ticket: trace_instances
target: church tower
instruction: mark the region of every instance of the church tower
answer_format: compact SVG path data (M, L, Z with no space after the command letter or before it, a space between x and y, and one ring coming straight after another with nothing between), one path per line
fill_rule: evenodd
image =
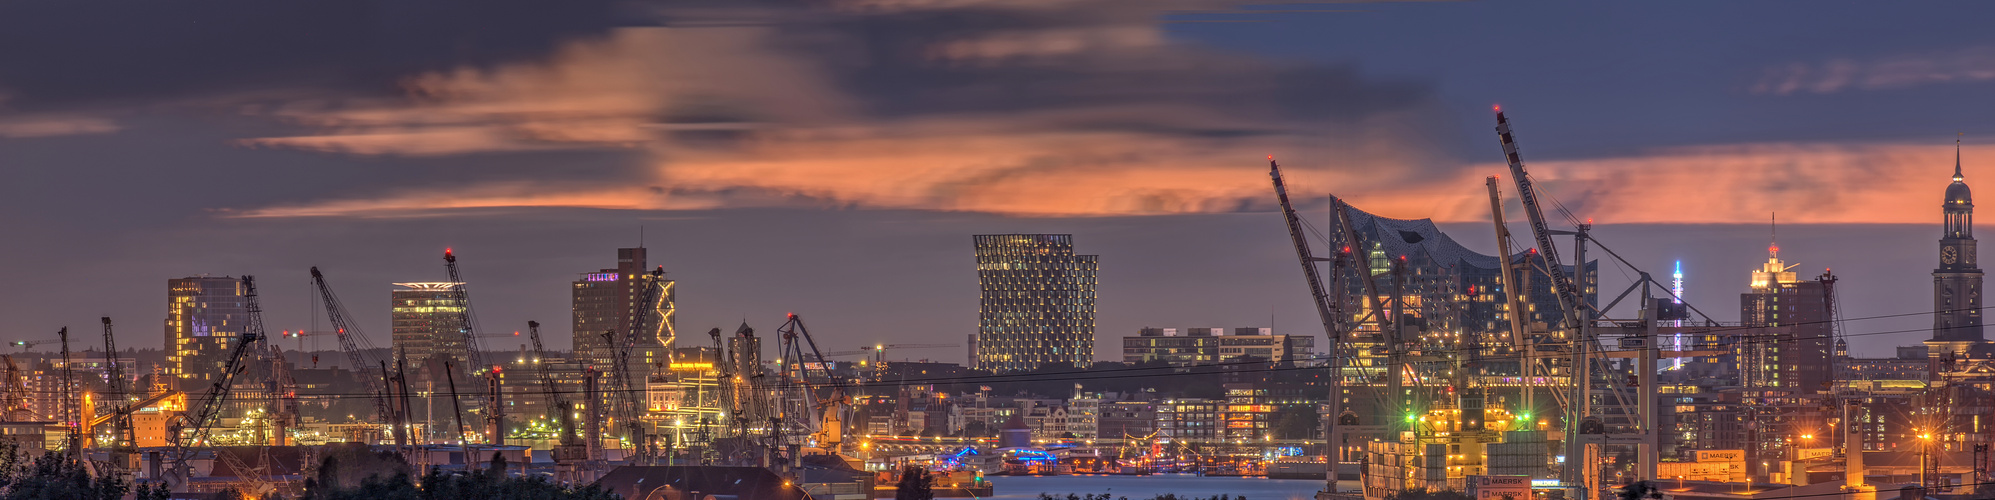
M1956 167L1952 182L1947 188L1943 205L1944 221L1943 237L1939 241L1939 267L1934 270L1934 326L1931 346L1936 354L1943 352L1966 354L1972 345L1984 343L1981 290L1983 273L1977 266L1977 243L1972 234L1973 206L1969 187L1964 183L1961 168L1959 146L1957 142Z

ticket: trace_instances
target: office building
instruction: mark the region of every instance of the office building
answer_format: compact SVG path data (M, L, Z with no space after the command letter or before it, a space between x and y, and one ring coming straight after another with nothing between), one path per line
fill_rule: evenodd
M661 292L662 304L639 304L646 292L645 286L657 282L648 275L647 248L618 248L616 267L583 274L572 283L573 347L577 357L606 370L611 364L609 344L603 333L616 331L619 339L629 329L640 308L658 311L664 322L650 321L649 331L638 338L639 350L645 364L655 363L675 337L672 290L669 279L664 282L665 287Z
M391 326L394 355L407 362L411 370L445 362L462 363L468 354L467 340L462 318L465 313L465 306L453 289L459 283L437 282L394 283L401 288L391 291ZM460 368L459 372L469 372L469 368Z
M1086 366L1094 361L1097 255L1075 255L1071 235L1041 234L975 235L974 239L980 289L979 327L973 364L976 369L995 371L1032 370L1049 363Z
M1122 338L1123 350L1123 362L1132 364L1160 361L1176 366L1188 366L1240 360L1249 357L1278 363L1302 361L1311 357L1315 345L1314 337L1305 335L1275 335L1270 328L1249 327L1228 329L1218 328L1146 328L1140 330L1137 336Z
M240 341L244 328L249 324L246 291L239 279L231 277L202 277L168 279L168 314L165 320L166 374L180 380L211 382L225 372L229 355ZM206 387L205 383L189 387Z
M1795 266L1779 260L1777 244L1769 247L1769 260L1751 274L1750 289L1741 296L1741 326L1745 329L1737 343L1743 387L1758 389L1772 389L1793 394L1804 394L1828 389L1833 376L1832 360L1834 343L1829 292L1832 288L1833 278L1826 274L1816 280L1801 280L1790 270Z

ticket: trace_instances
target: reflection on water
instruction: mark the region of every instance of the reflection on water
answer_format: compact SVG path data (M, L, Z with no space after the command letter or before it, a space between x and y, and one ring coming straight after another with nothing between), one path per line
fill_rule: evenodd
M1080 495L1106 493L1131 500L1145 500L1166 493L1176 494L1181 498L1226 495L1247 500L1311 500L1324 483L1320 480L1273 479L1249 477L1205 477L1193 475L1161 474L1149 476L1080 476L1020 477L996 476L986 477L995 485L996 499L1036 499L1041 492L1062 497L1070 493Z

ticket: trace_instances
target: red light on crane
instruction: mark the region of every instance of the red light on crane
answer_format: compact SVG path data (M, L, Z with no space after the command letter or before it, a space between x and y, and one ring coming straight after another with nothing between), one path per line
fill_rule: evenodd
M1493 112L1496 112L1501 113L1501 108L1500 104L1493 104L1492 106Z

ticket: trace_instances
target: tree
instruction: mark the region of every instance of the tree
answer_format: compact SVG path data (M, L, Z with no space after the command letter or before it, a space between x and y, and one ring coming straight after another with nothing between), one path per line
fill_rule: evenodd
M934 500L934 494L932 487L932 477L924 467L908 466L902 472L901 478L897 485L895 496L895 500Z
M21 463L19 450L10 442L5 445L7 452L0 452L0 467L4 467L6 494L0 494L0 500L21 500L58 498L68 500L120 500L131 488L131 484L115 476L92 477L81 463L52 452L45 453L28 464Z
M377 475L366 477L357 488L341 488L333 481L312 480L307 483L307 490L302 500L437 500L467 498L510 500L614 500L616 495L593 485L582 487L567 487L552 483L541 477L509 477L505 475L506 463L502 455L495 454L490 466L477 473L449 473L433 468L419 480L420 486L403 472L387 478Z

